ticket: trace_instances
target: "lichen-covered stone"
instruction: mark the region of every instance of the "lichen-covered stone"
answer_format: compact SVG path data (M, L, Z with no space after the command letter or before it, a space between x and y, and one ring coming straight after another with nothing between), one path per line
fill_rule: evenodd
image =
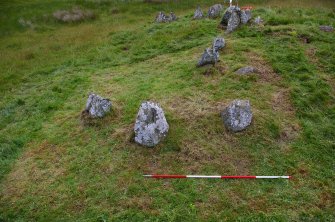
M90 93L86 105L85 110L92 118L103 117L110 111L112 104L110 100L108 99L103 98L100 96L93 93Z
M156 17L155 21L158 23L161 23L168 22L168 19L164 12L159 12L157 16Z
M201 19L205 16L204 15L200 7L199 5L194 13L193 19Z
M163 111L159 104L147 101L142 103L138 112L134 128L135 136L135 142L141 145L149 147L154 147L166 137L169 129L169 126L167 122Z
M216 51L223 49L225 46L225 42L224 38L220 37L216 37L213 42L213 49Z
M158 23L163 23L175 21L177 20L177 16L172 12L170 12L170 15L167 15L163 12L159 12L157 16L156 17L155 21Z
M212 6L211 6L208 11L208 17L211 18L215 18L219 17L222 10L223 10L223 6L220 4L216 4Z
M223 26L227 26L230 18L233 12L235 12L239 13L240 11L240 9L236 6L232 6L228 8L227 9L224 13L224 14L220 23Z
M222 119L225 126L228 130L234 132L238 132L243 130L247 128L251 123L253 115L251 109L250 102L247 100L234 100L221 114Z
M227 29L227 33L230 33L237 29L240 23L240 18L239 14L235 11L233 11L228 22Z
M333 32L334 30L335 29L331 26L329 26L323 25L319 27L321 31L329 32Z
M260 25L264 22L263 21L260 16L259 16L255 18L253 22L254 25Z
M250 10L241 10L240 14L241 24L247 24L251 18L252 17L251 12Z
M175 21L177 20L177 16L173 13L175 12L170 12L170 17L169 15L168 19L170 22Z
M219 52L215 50L212 49L214 48L207 48L202 55L201 59L199 60L197 65L198 67L211 64L215 65L214 64L218 62L219 56Z
M258 71L257 69L251 66L245 66L247 67L243 67L237 70L235 73L240 75L244 75L253 73L257 73Z

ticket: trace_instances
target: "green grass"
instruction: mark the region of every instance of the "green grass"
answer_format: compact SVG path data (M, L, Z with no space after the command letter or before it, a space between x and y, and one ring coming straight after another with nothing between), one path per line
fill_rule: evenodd
M197 4L207 8L215 1L187 1L163 3L124 3L112 1L4 1L0 6L0 132L0 219L4 221L248 221L335 221L334 206L335 199L334 178L335 117L335 53L334 34L321 32L318 25L335 25L334 2L303 0L296 5L291 1L248 1L255 6L254 16L259 15L265 20L265 27L243 26L229 36L217 27L219 20L190 20ZM163 108L170 126L168 137L154 149L143 148L130 141L134 122L140 103L145 100L158 101ZM237 98L250 99L254 116L253 124L245 131L235 134L226 131L219 114L227 104ZM141 175L146 173L248 175L292 175L294 179L289 181L278 180L266 181L157 180L143 179ZM114 109L107 117L91 126L84 125L79 119L88 95L92 91L112 100ZM54 10L71 8L75 5L92 10L98 15L96 20L73 24L56 23L50 15ZM196 68L196 63L203 51L217 35L223 35L228 45L220 54L220 63L214 68ZM158 10L175 11L180 18L177 22L166 24L154 24L153 20ZM236 76L233 71L247 65L255 65L262 73L249 76ZM37 27L33 30L22 27L17 22L20 17L31 21ZM300 37L307 37L311 43L305 44Z

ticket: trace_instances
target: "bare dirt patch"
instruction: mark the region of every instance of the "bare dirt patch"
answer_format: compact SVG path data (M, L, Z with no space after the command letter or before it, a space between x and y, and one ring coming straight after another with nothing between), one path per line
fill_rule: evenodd
M280 81L281 79L279 75L273 71L272 67L268 64L268 62L263 59L261 55L259 55L254 52L248 52L246 56L250 65L251 65L256 69L261 81L275 83Z

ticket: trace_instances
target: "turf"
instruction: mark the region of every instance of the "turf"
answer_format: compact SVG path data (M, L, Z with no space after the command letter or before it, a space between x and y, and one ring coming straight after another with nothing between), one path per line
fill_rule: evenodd
M228 36L218 26L219 20L192 20L192 14L198 4L205 10L215 1L189 1L157 3L102 1L3 1L0 6L0 91L2 96L0 102L0 220L8 221L335 221L334 157L335 139L335 34L319 31L319 25L335 25L334 1L303 0L296 4L292 1L253 1L239 3L254 6L253 15L263 17L265 26L255 27L247 24ZM170 126L168 137L154 149L143 148L132 142L133 125L140 103L146 99L161 103ZM220 118L220 113L228 103L237 98L250 100L254 116L252 125L245 131L235 134L226 131ZM230 175L293 175L293 180L230 180L225 181L203 180L152 180L142 178L142 174L151 173ZM89 125L83 123L80 116L90 91L113 100L113 110L108 116ZM56 22L50 14L55 10L72 8L74 6L92 10L98 15L95 20L69 24ZM227 46L220 54L220 62L214 67L196 68L196 63L204 49L220 34L226 39ZM180 20L167 24L156 24L152 21L159 10L175 11ZM256 66L261 72L248 76L236 76L233 71L247 65ZM31 21L35 27L22 27L18 22L20 18Z

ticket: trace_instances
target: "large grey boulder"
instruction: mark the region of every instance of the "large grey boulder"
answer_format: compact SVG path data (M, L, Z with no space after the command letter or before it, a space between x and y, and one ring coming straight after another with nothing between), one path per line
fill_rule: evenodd
M198 67L211 64L216 64L219 58L219 52L215 50L212 48L207 48L202 55L201 59L199 60L197 65Z
M110 100L108 99L103 98L100 96L93 93L90 93L86 104L85 110L92 118L103 117L110 111L112 104Z
M225 46L225 42L224 38L220 37L216 37L213 42L213 49L216 51L223 49Z
M246 24L250 21L252 16L251 14L251 10L241 10L240 14L241 24Z
M227 9L224 13L224 14L220 23L223 26L227 26L230 18L233 12L237 12L238 13L240 12L240 8L239 8L236 6L232 6L228 8Z
M251 124L252 118L253 115L251 110L250 103L248 100L234 100L221 114L225 127L229 130L233 132L237 132L241 131L245 129Z
M228 22L227 29L227 33L230 33L237 29L240 24L241 21L240 18L239 14L235 11L233 11L230 18Z
M243 67L237 70L235 73L241 75L245 75L253 73L257 73L258 71L257 69L251 66L245 66L247 67Z
M159 104L147 101L142 103L138 112L134 128L135 136L135 142L141 145L149 147L154 147L166 137L169 129L169 126L167 122L163 111Z
M205 16L204 15L200 7L199 5L194 13L193 19L201 19Z
M215 18L219 17L222 10L223 10L223 6L220 4L216 4L212 6L211 6L208 11L208 17L211 18Z

